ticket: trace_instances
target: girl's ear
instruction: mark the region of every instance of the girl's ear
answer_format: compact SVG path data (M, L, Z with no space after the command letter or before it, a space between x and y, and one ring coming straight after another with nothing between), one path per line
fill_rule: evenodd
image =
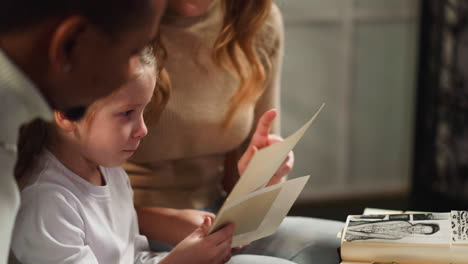
M76 124L75 122L68 119L63 112L58 111L54 111L54 120L57 126L62 130L66 132L73 132L76 128Z

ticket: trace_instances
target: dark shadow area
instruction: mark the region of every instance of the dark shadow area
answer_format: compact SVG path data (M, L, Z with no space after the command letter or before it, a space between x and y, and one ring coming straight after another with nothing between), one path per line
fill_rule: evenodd
M396 210L409 210L409 198L406 196L394 196L396 197L364 198L360 198L343 200L325 201L309 203L301 202L299 201L294 205L289 213L290 216L304 216L345 221L348 215L361 215L365 208L376 208Z
M418 82L417 93L415 133L414 132L413 187L411 201L411 208L415 210L434 211L448 211L452 209L468 209L468 1L430 0L421 1L420 45Z

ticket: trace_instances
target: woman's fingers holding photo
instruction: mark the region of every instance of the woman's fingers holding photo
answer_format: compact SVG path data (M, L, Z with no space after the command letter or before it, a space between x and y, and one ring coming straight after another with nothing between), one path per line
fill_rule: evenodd
M255 131L253 135L251 140L250 145L256 146L258 148L262 148L268 146L268 141L272 124L277 115L277 110L275 109L271 109L264 113L262 116L259 120Z
M294 155L293 151L290 151L285 159L281 165L270 180L268 184L267 183L268 186L283 182L283 181L286 177L291 171L294 165Z
M271 145L275 143L282 142L285 140L280 136L275 134L270 134L266 137L268 137L268 141L267 145Z
M238 163L238 169L239 175L242 175L247 167L247 166L254 155L258 150L256 146L251 145L244 153L240 159Z
M272 122L276 116L277 111L273 109L266 112L259 121L257 128L249 146L239 160L238 165L238 169L239 175L243 174L254 154L260 149L276 143L284 141L284 140L281 136L272 134L268 134L270 130ZM273 184L278 182L277 180L273 180L273 178L282 177L290 172L294 163L294 157L292 152L290 152L280 168L278 170L275 177L272 178Z

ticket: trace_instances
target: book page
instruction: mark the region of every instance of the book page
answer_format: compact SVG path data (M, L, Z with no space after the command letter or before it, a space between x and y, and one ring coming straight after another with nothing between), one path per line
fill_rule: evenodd
M274 144L259 150L253 157L249 163L245 171L236 184L226 200L226 202L239 199L242 196L266 186L270 179L281 165L284 160L316 118L324 106L323 103L319 109L309 121L294 133L283 141Z
M404 211L392 210L388 209L372 208L368 208L368 207L364 209L363 215L368 215L385 214L399 214L404 213Z
M409 214L424 213L428 213L430 212L416 211L403 211L386 209L374 208L370 208L368 207L364 209L363 215L383 214Z
M463 226L467 221L468 214L461 211L452 211L452 213L440 213L394 214L356 215L348 216L341 242L341 256L343 260L351 263L358 262L386 263L413 264L446 264L450 263L457 264L468 264L468 245L463 242L457 244L455 240L464 240L463 235L458 236L460 230L463 234Z
M426 244L438 244L445 245L449 243L451 236L450 215L447 213L427 213L425 214L390 214L372 215L348 216L348 218L344 234L344 240L349 242L360 241L370 241L380 242L403 243Z
M451 211L450 215L451 219L452 231L452 244L455 245L468 245L468 211Z
M233 221L236 225L233 238L232 247L242 246L260 238L273 234L277 229L287 214L308 180L310 176L303 176L303 177L292 179L282 183L260 189L230 203L222 208L215 219L209 232L210 233Z

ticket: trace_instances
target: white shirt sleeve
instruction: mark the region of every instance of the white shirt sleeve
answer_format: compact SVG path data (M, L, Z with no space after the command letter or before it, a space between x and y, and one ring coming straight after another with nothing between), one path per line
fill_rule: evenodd
M24 191L22 197L22 205L17 218L12 245L12 249L17 259L24 264L60 264L99 264L90 247L85 244L84 230L85 226L80 216L73 196L67 195L67 191L64 188L44 185L36 186L32 189Z

